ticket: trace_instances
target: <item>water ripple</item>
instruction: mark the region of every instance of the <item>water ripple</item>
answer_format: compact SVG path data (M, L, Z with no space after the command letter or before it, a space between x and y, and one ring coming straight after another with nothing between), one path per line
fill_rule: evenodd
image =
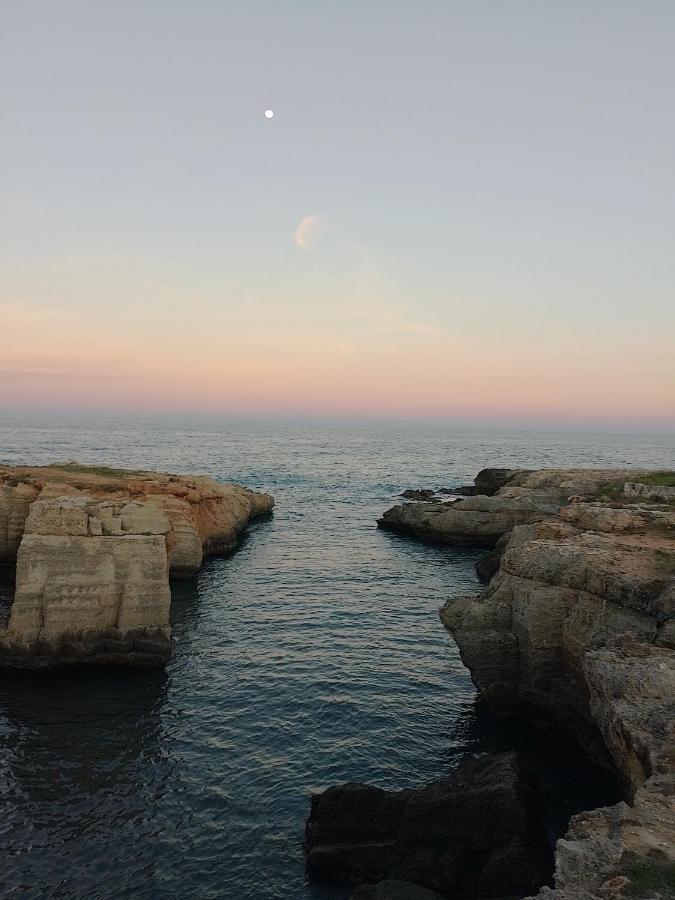
M446 598L475 590L474 551L428 547L376 530L374 520L404 487L449 486L466 482L483 465L673 465L673 444L666 438L488 434L390 429L331 429L120 422L33 422L0 420L0 456L9 463L78 459L82 462L202 472L271 490L279 504L273 519L255 525L236 556L209 561L197 579L174 584L172 612L176 649L166 673L72 674L40 679L4 679L0 692L0 891L3 896L117 898L225 897L240 900L342 900L348 892L306 884L301 836L311 790L339 780L367 780L389 788L412 784L449 772L463 752L513 745L519 739L484 713L456 650L438 621L437 608ZM10 591L0 586L0 608L8 606Z

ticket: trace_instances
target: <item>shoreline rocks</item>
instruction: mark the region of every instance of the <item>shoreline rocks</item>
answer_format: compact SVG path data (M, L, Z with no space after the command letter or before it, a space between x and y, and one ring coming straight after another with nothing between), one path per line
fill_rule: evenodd
M492 712L574 739L590 757L618 774L625 785L626 801L577 814L556 846L554 888L543 887L536 896L541 900L604 900L633 896L666 897L656 891L640 893L632 880L652 871L672 881L675 861L675 473L629 470L555 469L549 470L493 470L476 478L476 491L450 508L424 503L393 507L377 522L380 526L442 544L484 546L492 552L477 563L478 576L488 584L481 594L448 600L440 617L457 642L463 660Z
M423 502L421 495L418 502L396 505L385 512L377 521L379 527L401 533L410 534L432 543L493 548L514 526L534 523L554 516L573 499L601 497L603 491L619 492L630 487L630 496L637 496L635 483L641 473L634 470L553 469L549 470L484 469L475 477L475 487L470 496L464 496L450 504L437 501ZM668 490L656 487L649 490Z
M596 761L619 773L626 788L626 802L576 815L556 847L555 888L543 888L537 896L554 900L574 900L631 895L631 864L672 866L675 860L675 509L666 486L673 474L590 470L546 470L514 475L494 496L518 507L525 496L559 507L529 523L516 523L501 539L499 566L481 595L447 601L440 617L457 642L461 655L484 699L496 714L522 719L542 729L571 737ZM488 560L488 577L496 561Z
M346 784L312 795L311 810L306 829L308 872L314 879L343 883L398 881L397 885L381 888L379 893L361 893L365 896L395 896L416 886L458 899L522 895L537 888L552 875L551 854L533 809L532 791L515 753L464 759L455 774L419 788L391 791L360 784Z
M68 464L64 466L0 468L0 561L6 567L16 565L14 598L7 628L0 631L0 668L34 670L73 665L122 666L162 666L169 657L171 648L169 614L171 597L169 579L196 574L206 555L230 552L250 518L272 511L273 498L236 485L222 484L206 477L178 476L147 472L139 473Z

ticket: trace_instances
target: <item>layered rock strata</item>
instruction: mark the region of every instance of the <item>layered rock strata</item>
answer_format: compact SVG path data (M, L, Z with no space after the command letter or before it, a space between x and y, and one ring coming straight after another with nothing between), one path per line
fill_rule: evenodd
M485 469L476 476L473 494L450 503L422 502L399 504L386 511L378 521L380 528L411 534L436 543L493 548L505 534L518 525L531 524L554 515L575 496L591 496L621 488L628 479L636 481L639 474L632 470L547 470Z
M341 785L313 795L307 830L307 869L314 878L345 883L385 881L379 889L364 889L359 896L412 896L422 887L457 899L520 896L538 887L550 873L550 854L531 808L530 789L514 753L465 760L454 775L413 790L389 791L362 784Z
M525 491L547 494L575 489L566 499L560 492L558 511L526 524L514 524L508 535L498 569L482 595L449 601L441 612L442 621L455 637L463 658L487 703L499 714L516 717L576 739L592 757L619 772L626 786L626 803L576 815L557 846L555 888L540 894L560 900L649 895L635 893L635 868L672 871L675 854L675 514L668 492L653 483L670 481L667 473L645 476L645 490L640 490L640 472L590 472L539 472L512 478L496 496L519 503Z
M0 667L37 669L61 665L163 665L170 652L170 577L197 573L206 554L227 552L235 547L238 535L252 517L271 511L273 498L236 485L221 484L208 478L94 469L71 464L59 467L0 469L0 559L7 565L16 567L16 588L7 630L0 631Z

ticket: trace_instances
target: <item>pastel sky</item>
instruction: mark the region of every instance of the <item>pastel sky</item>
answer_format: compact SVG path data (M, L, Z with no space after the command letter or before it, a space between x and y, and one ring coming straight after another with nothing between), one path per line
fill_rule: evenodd
M289 0L230 2L219 0L0 0L0 409L206 413L238 416L550 423L668 429L675 421L675 6L672 0L462 0Z

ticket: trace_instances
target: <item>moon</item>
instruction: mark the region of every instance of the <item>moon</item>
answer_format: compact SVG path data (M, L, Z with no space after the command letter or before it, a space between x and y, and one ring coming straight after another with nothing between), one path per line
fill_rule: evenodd
M317 227L319 224L319 217L315 214L310 214L303 217L296 229L294 233L294 240L297 246L303 250L309 250L316 235Z
M265 117L268 119L272 119L274 115L274 111L273 110L268 108L264 112Z

